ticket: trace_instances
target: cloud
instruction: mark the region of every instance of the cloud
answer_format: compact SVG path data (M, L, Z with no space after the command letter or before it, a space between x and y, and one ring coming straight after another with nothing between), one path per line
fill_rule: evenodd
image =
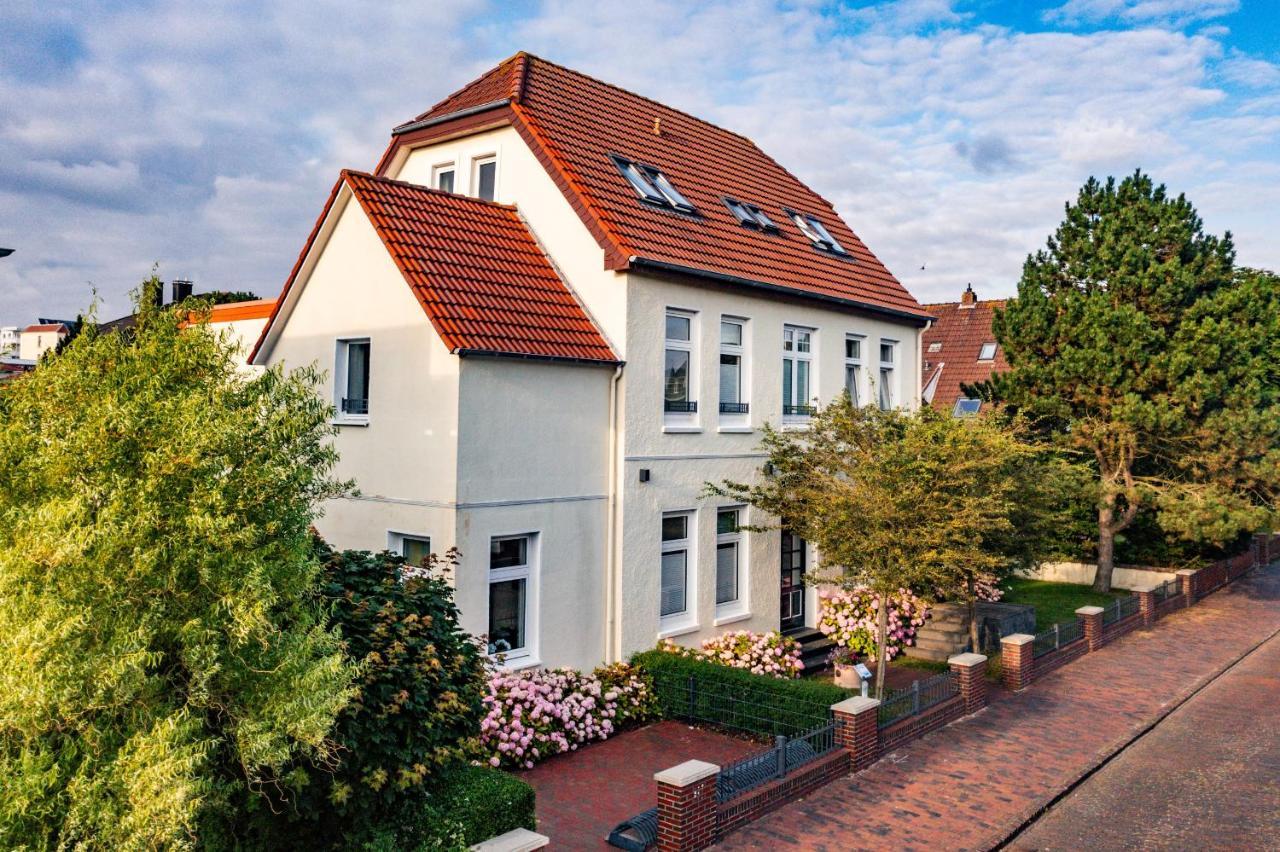
M975 136L972 140L960 140L953 145L957 154L969 162L972 167L978 171L987 174L1014 167L1016 160L1012 148L1003 136L989 133Z
M1210 20L1236 12L1240 6L1239 0L1069 0L1062 5L1045 11L1041 16L1046 22L1070 25L1115 21L1130 24L1162 24L1177 29L1199 21Z

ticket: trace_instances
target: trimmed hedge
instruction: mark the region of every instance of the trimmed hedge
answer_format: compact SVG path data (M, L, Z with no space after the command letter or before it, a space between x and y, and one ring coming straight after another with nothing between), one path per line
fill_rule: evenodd
M535 829L535 791L528 783L503 771L483 766L463 766L449 773L442 789L433 797L422 813L421 834L413 839L412 848L420 850L462 849L517 828Z
M665 717L713 724L761 735L796 734L826 723L829 719L829 707L856 693L827 682L804 679L780 679L653 649L634 655L631 662L652 676L660 713Z

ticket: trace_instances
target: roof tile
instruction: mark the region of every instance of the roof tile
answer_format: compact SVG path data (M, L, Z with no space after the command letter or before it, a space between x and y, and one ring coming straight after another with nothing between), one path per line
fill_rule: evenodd
M1003 308L1007 300L975 301L972 306L965 306L962 302L930 304L924 306L937 320L922 336L922 386L926 386L935 372L941 372L931 404L936 410L951 414L955 403L962 395L961 385L987 380L996 373L1009 370L1003 348L997 346L994 360L979 361L978 357L983 343L995 342L992 326L995 310ZM939 345L937 351L930 351L934 343Z

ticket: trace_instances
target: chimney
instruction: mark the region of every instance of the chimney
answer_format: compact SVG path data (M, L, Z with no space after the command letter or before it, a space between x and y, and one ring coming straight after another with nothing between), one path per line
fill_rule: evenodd
M974 308L976 305L976 295L970 283L962 294L960 305L961 308Z
M193 292L193 281L186 279L175 279L171 282L172 298L172 302L179 303L192 296Z

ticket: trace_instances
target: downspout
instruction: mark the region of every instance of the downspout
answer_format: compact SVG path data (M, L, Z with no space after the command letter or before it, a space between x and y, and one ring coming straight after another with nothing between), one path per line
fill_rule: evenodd
M621 644L617 602L619 585L617 557L617 495L619 482L618 461L619 430L617 425L618 413L618 388L624 366L620 363L616 368L610 384L609 405L609 456L608 460L606 569L605 597L606 631L604 646L604 659L607 664L619 660Z
M917 353L915 374L916 378L915 381L917 388L915 395L916 406L919 407L926 404L923 399L923 336L931 327L933 323L931 319L923 328L917 330L916 339L916 345Z

